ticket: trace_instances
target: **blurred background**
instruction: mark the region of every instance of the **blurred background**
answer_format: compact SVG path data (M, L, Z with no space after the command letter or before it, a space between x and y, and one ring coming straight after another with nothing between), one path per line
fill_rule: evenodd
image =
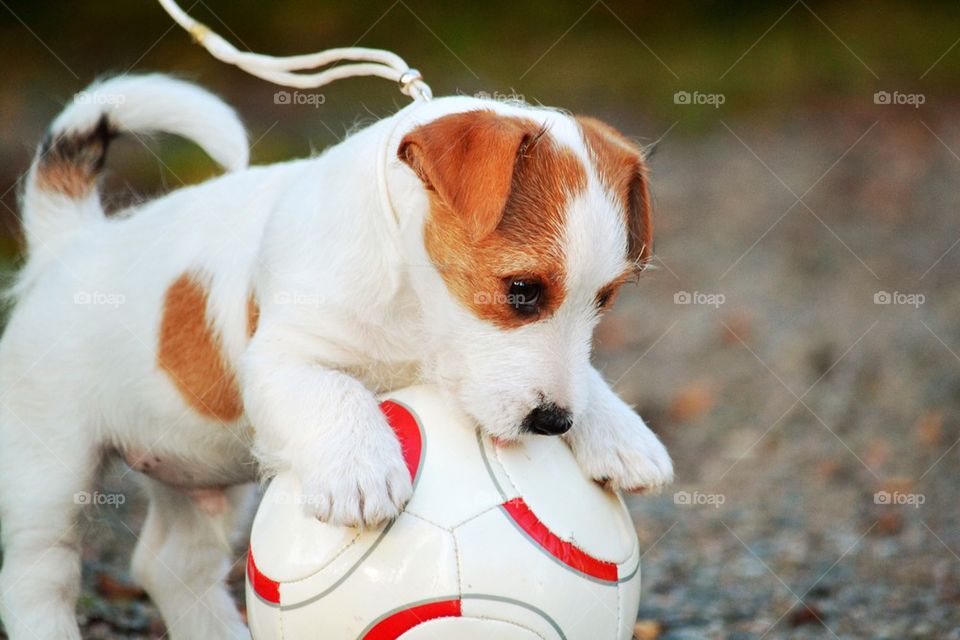
M643 551L644 592L636 632L640 640L716 638L960 638L960 318L960 189L960 8L955 1L635 2L564 0L553 2L434 3L417 0L350 2L184 0L183 7L243 49L289 55L351 44L388 48L421 70L436 94L508 95L604 118L651 150L657 266L627 292L597 332L597 360L607 376L663 438L674 456L678 482L662 496L630 499ZM388 82L370 78L338 82L290 103L277 103L277 88L209 58L151 0L68 3L0 0L0 262L8 275L22 257L17 215L18 183L46 126L69 98L98 76L132 70L172 72L216 90L236 107L250 129L254 162L270 163L321 151L356 126L389 114L408 101ZM144 510L135 485L107 478L108 488L129 500L90 511L80 614L89 638L159 638L165 632L153 606L129 582L126 566ZM214 164L185 142L120 141L108 164L107 200L118 207L214 176ZM242 593L242 560L231 579Z

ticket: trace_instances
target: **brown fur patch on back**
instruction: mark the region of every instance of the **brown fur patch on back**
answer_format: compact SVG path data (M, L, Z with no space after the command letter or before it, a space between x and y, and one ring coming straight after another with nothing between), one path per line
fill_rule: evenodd
M103 166L106 150L114 134L105 117L100 120L95 128L89 132L62 134L55 138L47 138L41 147L37 162L36 175L38 189L62 194L72 198L83 198L94 188L97 176Z
M644 265L652 253L652 224L647 169L641 151L631 142L611 126L590 117L576 116L577 121L602 183L620 202L623 208L628 236L628 259L640 266Z
M476 316L504 328L512 328L551 314L564 300L565 261L562 244L567 202L586 187L586 174L581 162L571 150L562 148L537 122L521 118L501 116L491 111L474 111L442 117L406 135L398 155L418 173L430 192L431 207L424 231L425 248L452 295ZM522 316L508 303L511 279L536 280L544 286L539 316ZM470 194L465 197L452 197L448 194Z
M233 421L241 417L243 410L239 389L235 374L224 359L219 338L211 327L207 314L208 291L195 274L185 273L172 283L166 292L160 329L157 363L159 368L167 373L187 404L203 416L222 421Z

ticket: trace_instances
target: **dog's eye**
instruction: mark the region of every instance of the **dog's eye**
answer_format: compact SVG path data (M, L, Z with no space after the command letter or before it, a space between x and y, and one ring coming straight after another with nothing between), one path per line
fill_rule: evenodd
M533 315L539 312L540 303L544 286L540 282L533 280L529 280L513 279L510 283L508 295L508 302L520 315Z

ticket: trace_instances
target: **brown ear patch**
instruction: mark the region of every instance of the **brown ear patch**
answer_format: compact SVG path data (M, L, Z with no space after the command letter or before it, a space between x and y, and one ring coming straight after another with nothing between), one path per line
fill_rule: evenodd
M578 115L576 119L579 125L586 145L597 170L602 184L622 202L628 236L628 259L643 267L652 254L652 216L646 165L641 152L636 146L612 127L598 120Z
M208 291L195 274L185 273L172 283L166 292L160 329L157 363L159 368L167 373L187 404L203 416L222 421L232 421L241 417L243 408L236 376L224 359L219 338L211 327L207 314ZM253 307L248 306L248 328L255 320L252 314Z
M428 188L456 215L473 239L481 239L493 231L499 223L511 190L514 167L518 154L540 132L536 123L524 119L500 116L490 110L478 110L445 116L418 127L404 137L398 150L398 156L413 169Z
M476 316L504 328L513 328L551 314L564 300L565 262L562 245L568 201L586 188L586 170L572 150L561 147L542 126L532 120L498 115L489 111L475 111L443 117L412 132L405 140L413 140L416 157L408 158L411 147L400 147L401 158L417 171L430 192L431 206L424 230L425 249L452 295ZM510 304L510 283L513 278L538 281L544 288L538 316L521 316ZM456 209L466 201L449 193L468 193L474 210L486 211L483 225ZM440 189L436 184L438 174L457 183ZM431 126L429 137L419 130ZM437 164L450 164L438 171ZM431 144L418 143L430 137ZM443 135L450 138L449 143L442 142Z

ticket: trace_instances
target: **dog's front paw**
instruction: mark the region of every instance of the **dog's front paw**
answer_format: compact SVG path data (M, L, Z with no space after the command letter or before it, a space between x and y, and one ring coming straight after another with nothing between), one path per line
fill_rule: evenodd
M657 493L665 486L671 483L673 479L672 462L661 444L658 450L643 449L623 450L605 452L605 456L597 461L596 468L591 474L593 478L611 490L638 493Z
M402 456L400 445L382 415L377 412L377 418L383 422L375 428L360 429L347 427L345 432L333 436L334 441L322 444L309 473L301 475L304 506L308 514L330 524L355 527L375 527L397 517L413 493L410 474Z
M618 428L601 430L602 436L594 438L588 437L576 443L574 450L581 467L595 480L611 490L642 493L656 493L673 481L673 465L667 450L655 435L635 413L630 413Z

